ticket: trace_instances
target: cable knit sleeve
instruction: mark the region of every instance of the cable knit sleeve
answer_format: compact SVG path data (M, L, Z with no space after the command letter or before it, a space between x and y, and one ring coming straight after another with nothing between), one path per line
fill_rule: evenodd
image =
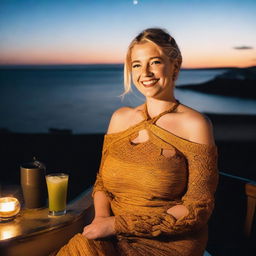
M145 215L141 216L137 215L120 215L115 217L115 229L117 234L129 236L155 237L161 235L172 235L185 234L200 229L206 225L214 207L214 195L218 181L217 160L217 150L216 146L210 146L194 143L185 146L184 148L182 145L183 153L186 156L188 168L188 180L186 192L181 199L181 203L188 208L189 214L177 220L172 216L166 213L159 215Z
M92 197L94 197L95 192L99 191L103 191L109 197L111 197L109 192L108 192L104 186L104 185L101 174L102 168L108 152L108 148L111 142L111 136L105 135L104 138L102 152L100 167L96 177L96 180L94 184L92 193Z

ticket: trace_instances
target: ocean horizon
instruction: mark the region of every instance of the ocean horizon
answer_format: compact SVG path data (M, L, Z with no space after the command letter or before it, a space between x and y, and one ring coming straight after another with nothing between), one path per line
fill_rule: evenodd
M122 106L129 106L133 107L141 104L146 100L135 88L131 94L126 95L123 102L120 97L123 91L123 64L111 64L89 65L47 65L33 66L29 65L23 66L0 66L0 129L6 129L12 132L29 133L47 133L50 128L61 129L68 129L77 134L92 133L105 133L112 113L113 111ZM247 99L208 94L187 90L180 90L178 85L197 84L206 82L227 71L227 68L208 69L182 69L176 83L175 96L182 103L204 113L229 114L237 114L256 115L256 100L249 100Z

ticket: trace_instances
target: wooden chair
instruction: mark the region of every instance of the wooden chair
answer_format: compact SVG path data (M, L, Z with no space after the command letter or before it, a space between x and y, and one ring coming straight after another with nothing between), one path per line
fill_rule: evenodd
M246 237L250 237L252 231L252 227L255 214L256 204L256 183L249 182L251 183L246 183L245 188L246 193L247 197L247 211L246 218L245 222L244 231Z

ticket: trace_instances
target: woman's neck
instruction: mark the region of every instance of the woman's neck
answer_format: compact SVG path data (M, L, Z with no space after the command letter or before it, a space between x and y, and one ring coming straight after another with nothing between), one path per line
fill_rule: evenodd
M174 96L167 99L160 99L162 100L151 98L146 98L147 110L148 113L151 118L152 118L169 109L177 102Z

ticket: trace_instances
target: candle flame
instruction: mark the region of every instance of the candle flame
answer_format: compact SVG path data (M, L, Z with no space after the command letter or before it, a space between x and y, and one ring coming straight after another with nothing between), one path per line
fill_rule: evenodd
M0 198L0 217L7 217L14 216L18 213L20 209L20 205L18 200L16 198L12 197L2 197L4 198Z
M1 203L0 206L0 211L5 212L13 211L15 208L15 202L4 202L6 203Z

